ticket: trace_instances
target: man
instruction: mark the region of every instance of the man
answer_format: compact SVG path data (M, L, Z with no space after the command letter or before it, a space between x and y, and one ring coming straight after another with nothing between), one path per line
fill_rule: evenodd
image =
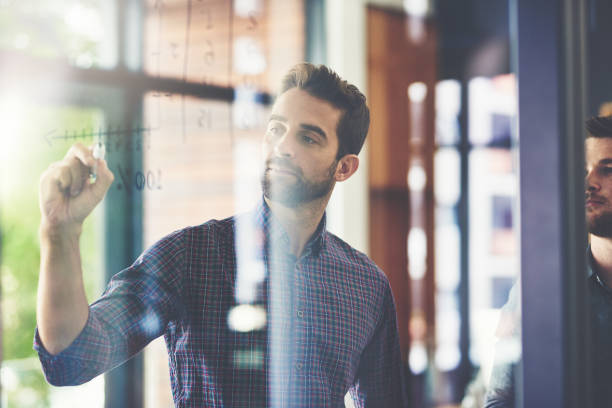
M591 338L590 348L592 368L591 389L593 407L612 407L612 388L609 383L612 376L612 116L601 116L589 119L586 123L588 134L585 143L585 163L586 167L585 190L585 208L587 225L589 233L588 265ZM513 369L512 364L497 364L494 368L488 394L486 407L514 407L515 393ZM518 304L518 295L513 287L508 304L504 309L498 330L503 336L518 338L520 322L510 316L516 315ZM502 339L501 344L508 343Z
M88 306L84 295L78 245L82 222L103 197L114 178L103 159L95 159L89 149L75 144L61 162L54 164L42 175L40 187L41 225L41 262L35 343L48 381L61 386L82 383L130 358L156 337L164 335L169 355L173 397L177 407L262 407L266 405L300 407L340 407L348 390L357 406L378 407L401 407L407 405L392 294L386 276L368 258L325 230L325 210L335 183L346 180L358 169L359 153L369 128L369 111L359 90L325 67L302 63L293 68L284 78L280 94L273 107L264 139L265 170L262 179L263 201L254 212L177 231L154 244L129 267L115 276L100 299ZM238 305L235 299L237 274L235 233L238 220L252 220L256 228L254 235L264 237L259 252L269 273L259 292L269 313L273 334L255 330L244 334L231 331L227 315ZM95 167L98 175L95 183L88 182L88 174ZM267 355L259 365L262 349Z

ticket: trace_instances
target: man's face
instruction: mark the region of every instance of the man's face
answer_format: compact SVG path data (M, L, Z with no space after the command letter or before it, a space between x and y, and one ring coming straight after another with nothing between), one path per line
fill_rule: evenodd
M343 112L326 101L315 97L300 89L294 88L281 94L274 105L269 121L263 144L265 162L262 186L265 197L290 207L294 207L327 196L331 191L335 183L335 175L338 163L336 156L338 149L338 138L335 130Z
M585 185L586 203L586 215L589 232L600 237L612 238L612 138L602 138L588 137L585 143L586 175Z

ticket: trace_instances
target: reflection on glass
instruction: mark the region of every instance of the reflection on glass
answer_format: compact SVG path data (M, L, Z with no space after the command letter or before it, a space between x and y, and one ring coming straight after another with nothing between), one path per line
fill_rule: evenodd
M409 272L412 279L417 280L421 279L424 277L426 270L426 263L427 249L426 234L422 228L415 227L410 230L408 239Z
M512 74L498 76L491 79L482 77L477 77L471 80L468 88L470 105L469 130L469 139L472 144L478 146L510 147L512 121L516 111L515 80Z
M32 329L36 324L36 295L39 265L38 225L40 221L40 211L38 207L38 179L48 163L61 160L70 144L75 141L89 144L93 139L88 135L71 135L70 139L46 137L52 129L63 129L55 135L64 135L63 130L86 127L96 129L104 124L104 116L100 110L49 105L40 105L0 90L0 225L2 229L1 251L2 257L0 272L2 280L2 333L3 359L0 371L2 398L0 405L4 407L37 408L43 407L60 408L81 406L83 400L89 400L91 408L104 407L104 378L100 377L83 386L64 388L52 387L45 381L36 352L32 348ZM85 287L88 299L92 301L100 295L103 276L101 245L101 210L96 210L85 224L81 240Z
M409 354L409 365L411 372L417 375L424 373L428 366L428 359L427 352L425 346L423 342L417 340L412 342ZM411 322L411 326L415 323Z
M500 337L504 337L512 350L516 349L518 339L500 335L505 331L499 327L512 323L512 327L516 327L518 316L502 311L501 307L509 302L510 289L517 281L519 266L517 247L516 209L517 205L517 176L514 164L515 158L512 148L512 128L516 113L516 100L513 75L504 75L492 78L475 78L470 83L470 140L475 146L469 154L470 202L470 308L471 333L470 360L483 369L485 383L490 376L496 342L501 342ZM509 358L516 358L518 354L508 354Z
M461 278L461 268L460 230L458 222L458 207L461 194L461 160L458 148L459 138L459 116L461 108L460 85L457 80L444 80L436 84L436 149L434 153L434 161L435 187L434 191L435 205L435 259L436 263L435 284L435 340L433 376L434 386L433 399L441 402L454 400L457 395L463 395L463 391L457 386L456 375L466 357L462 355L461 344L461 328L463 324L459 305Z
M436 211L437 219L441 221L436 228L436 248L444 248L444 251L436 251L436 284L437 290L443 293L454 293L458 288L460 280L460 242L459 229L457 225L452 223L453 218L445 222L441 220L443 211L449 211L441 208Z
M163 190L147 191L143 198L145 213L145 246L149 246L162 236L175 229L250 211L261 198L259 179L261 172L261 144L270 110L262 103L261 93L275 90L281 77L289 66L303 59L301 20L303 12L302 1L296 0L280 3L267 0L257 0L189 2L185 1L167 2L148 0L145 20L144 71L153 76L175 78L190 82L234 87L234 99L231 104L153 92L145 96L145 122L152 130L146 134L148 141L143 160L145 168L162 171L164 181ZM262 371L266 351L247 346L249 337L262 335L272 320L262 307L262 290L267 277L260 251L263 237L257 235L253 224L243 220L236 223L236 238L237 274L234 295L237 304L226 316L227 326L245 347L237 346L226 362L237 369ZM145 352L147 407L164 407L172 404L167 352L162 339L157 339ZM290 26L276 24L282 19L292 22ZM281 40L283 47L274 46Z
M116 37L114 19L115 7L114 2L99 0L90 1L54 0L42 2L33 0L7 1L0 4L0 51L17 51L33 56L66 60L72 65L82 68L98 67L103 68L111 68L116 65L117 58Z
M461 86L459 80L448 79L440 81L436 84L436 117L435 121L436 129L435 135L436 139L437 146L453 145L459 142L459 116L461 108Z
M437 205L440 206L451 208L457 205L460 195L460 157L458 152L455 148L449 147L442 147L437 150L434 157L435 175L435 197Z

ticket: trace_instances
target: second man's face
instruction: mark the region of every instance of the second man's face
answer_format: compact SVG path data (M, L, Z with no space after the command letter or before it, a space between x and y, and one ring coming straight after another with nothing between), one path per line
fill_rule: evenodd
M327 196L333 189L338 162L336 158L338 150L338 138L336 131L342 112L328 102L315 97L300 89L294 88L281 94L274 105L263 143L265 162L262 184L265 196L273 201L277 201L287 206L292 207Z
M586 216L589 232L597 236L608 237L612 237L612 138L602 138L588 137L585 142L585 162L586 166L585 195Z

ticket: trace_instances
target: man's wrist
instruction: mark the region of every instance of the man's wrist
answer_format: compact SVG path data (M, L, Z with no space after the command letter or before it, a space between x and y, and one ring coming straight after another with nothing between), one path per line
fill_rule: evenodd
M60 243L69 241L79 240L82 230L82 224L73 223L67 224L53 224L42 220L39 227L39 236L41 241L45 241L47 243Z

